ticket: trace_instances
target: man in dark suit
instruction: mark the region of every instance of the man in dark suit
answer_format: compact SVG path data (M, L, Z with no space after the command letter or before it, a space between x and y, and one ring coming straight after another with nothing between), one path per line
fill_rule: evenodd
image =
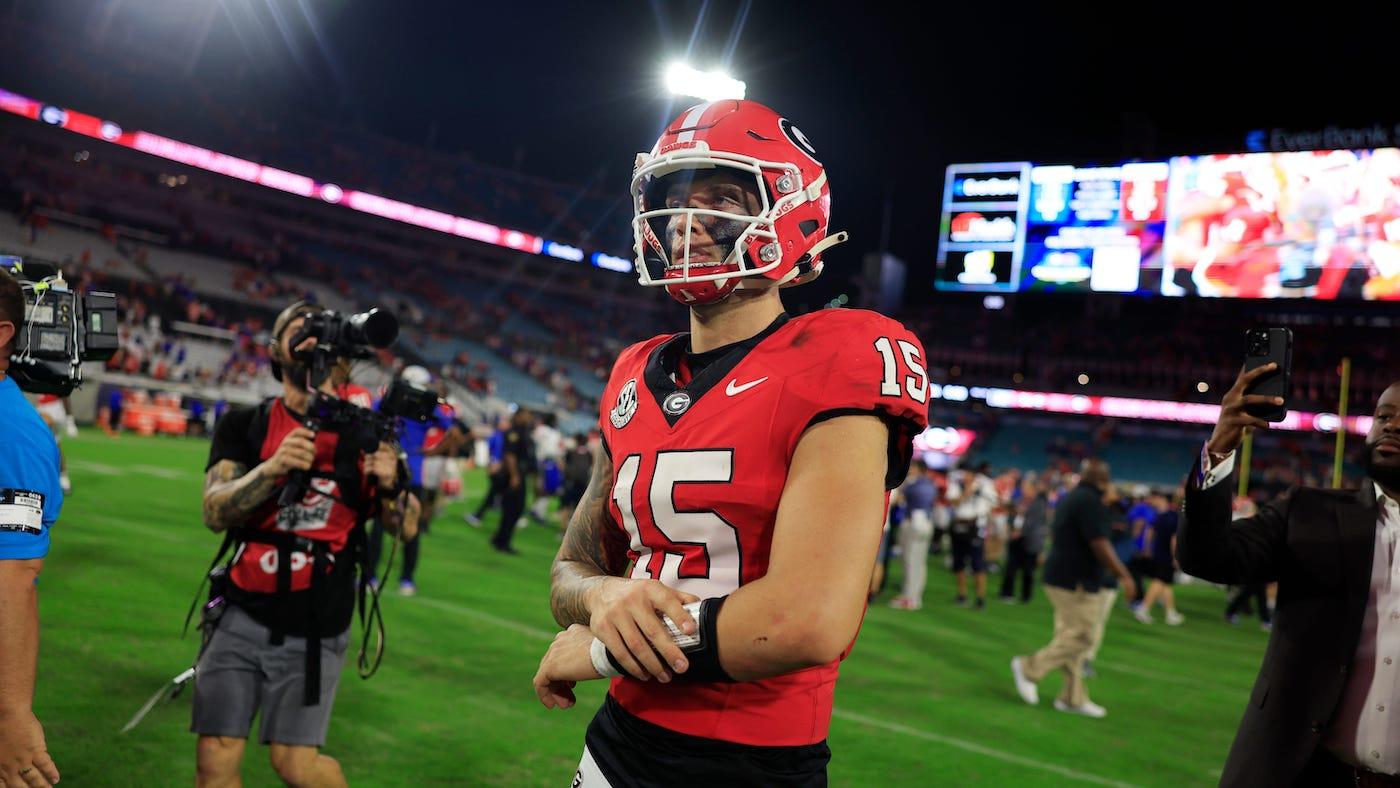
M1400 381L1390 386L1379 399L1361 460L1369 478L1358 491L1297 488L1263 507L1255 517L1230 522L1235 453L1246 428L1265 429L1269 424L1245 411L1246 406L1278 404L1283 400L1243 393L1251 382L1272 371L1273 364L1241 374L1225 397L1217 425L1189 479L1176 556L1183 571L1213 582L1232 584L1280 583L1273 629L1261 670L1221 777L1222 786L1400 786L1400 557L1396 556L1400 522Z

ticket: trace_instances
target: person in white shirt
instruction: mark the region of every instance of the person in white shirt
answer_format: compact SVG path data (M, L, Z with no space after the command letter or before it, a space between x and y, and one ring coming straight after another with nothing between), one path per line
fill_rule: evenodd
M953 518L950 528L952 551L952 565L957 585L957 603L964 606L968 605L966 569L970 567L974 575L976 595L975 607L980 610L985 608L986 586L986 568L983 542L989 516L998 499L994 484L987 474L989 466L984 462L970 470L961 470L950 476L947 498L953 509Z
M553 414L545 413L531 435L535 445L536 459L540 470L539 483L535 500L531 510L532 519L542 524L548 516L550 499L561 492L563 479L564 439L562 433L556 428L557 420Z
M1235 454L1246 429L1267 429L1269 424L1245 410L1250 405L1282 405L1282 399L1244 393L1252 381L1275 370L1272 364L1241 374L1224 399L1218 423L1189 477L1176 557L1183 571L1212 582L1240 585L1278 581L1278 596L1271 635L1260 673L1221 776L1221 786L1400 786L1400 558L1396 557L1400 523L1400 381L1381 394L1359 461L1368 477L1359 490L1333 490L1301 487L1261 507L1256 515L1232 522L1231 507Z

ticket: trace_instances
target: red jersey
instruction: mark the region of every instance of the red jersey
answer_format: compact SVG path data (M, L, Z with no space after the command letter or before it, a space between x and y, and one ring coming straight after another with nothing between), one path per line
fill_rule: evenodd
M906 476L914 436L927 426L928 381L922 345L903 325L870 311L826 310L795 318L782 318L755 337L732 346L681 386L673 377L688 346L688 335L659 336L622 351L602 397L600 427L614 469L610 513L630 539L631 578L654 578L671 587L706 598L723 596L766 574L776 516L793 454L806 428L826 418L861 413L879 414L890 425L891 447L886 488L896 487ZM683 734L759 746L807 745L827 738L838 661L759 681L728 683L640 682L625 676L612 680L611 695L632 715ZM882 521L850 525L880 532Z
M248 527L269 531L291 531L308 540L326 542L333 553L341 553L358 519L358 513L344 503L345 497L357 494L367 501L372 491L362 471L362 458L355 460L361 486L359 490L342 490L334 478L336 453L339 436L332 432L322 431L315 436L316 455L307 490L300 504L284 508L279 507L277 495L272 496L248 517ZM245 591L270 594L276 591L278 549L272 544L246 542L236 554L229 575L234 584ZM268 409L266 434L258 450L258 462L266 461L274 454L285 436L301 425L278 397ZM310 588L312 555L295 549L291 554L292 564L291 591L300 591Z

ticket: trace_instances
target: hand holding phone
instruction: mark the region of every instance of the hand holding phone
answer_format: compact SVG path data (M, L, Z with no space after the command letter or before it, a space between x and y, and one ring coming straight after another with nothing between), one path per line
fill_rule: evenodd
M1283 420L1287 413L1287 401L1291 385L1291 355L1292 335L1291 330L1283 328L1253 329L1246 332L1246 357L1244 367L1245 373L1273 364L1271 370L1251 378L1243 390L1243 395L1258 395L1269 399L1246 402L1245 411L1250 415L1268 422L1278 422Z
M1258 380L1277 372L1274 362L1268 362L1253 369L1242 369L1234 384L1222 399L1220 415L1206 447L1208 452L1214 455L1225 455L1234 451L1241 445L1245 428L1269 429L1269 422L1251 413L1250 408L1274 408L1283 406L1283 397L1255 394L1245 394L1246 390Z

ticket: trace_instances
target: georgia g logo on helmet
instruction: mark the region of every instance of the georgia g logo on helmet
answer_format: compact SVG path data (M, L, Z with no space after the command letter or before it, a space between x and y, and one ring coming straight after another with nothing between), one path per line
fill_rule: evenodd
M717 303L742 286L789 286L813 280L822 272L821 252L847 239L846 232L829 233L830 195L826 174L810 141L796 126L767 107L754 101L726 100L692 106L668 126L649 153L638 154L632 182L634 247L639 284L665 287L671 296L687 306Z
M816 163L816 153L814 148L803 132L794 125L787 119L784 118L779 120L780 126L786 137L800 150Z

